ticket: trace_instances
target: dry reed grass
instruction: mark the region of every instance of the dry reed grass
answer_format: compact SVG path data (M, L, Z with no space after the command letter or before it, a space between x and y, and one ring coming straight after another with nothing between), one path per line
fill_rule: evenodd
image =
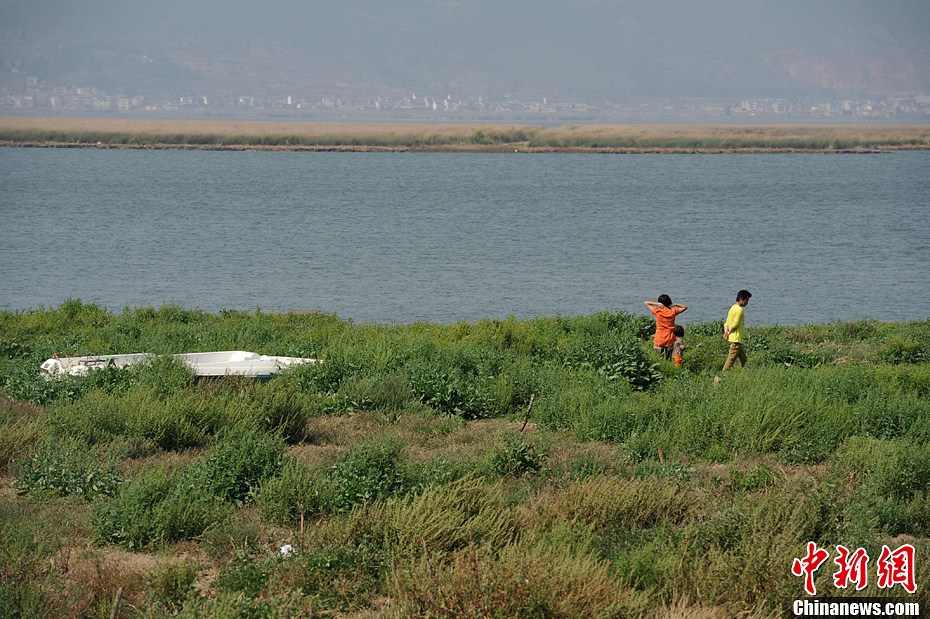
M141 148L169 148L322 150L530 151L535 152L737 152L809 151L852 152L908 148L930 149L930 125L597 125L568 125L557 127L518 125L395 123L354 122L350 123L261 121L0 117L0 144L109 146Z
M138 604L145 598L147 581L151 574L163 567L182 565L187 561L184 557L157 557L151 554L135 553L119 549L106 548L72 552L70 548L58 554L53 560L52 565L60 570L61 578L52 597L57 603L54 612L63 619L70 617L78 618L91 615L94 611L103 612L111 610L118 590L122 587L121 607L128 608Z
M589 555L577 555L566 549L556 549L540 545L506 545L498 551L485 547L472 546L457 552L448 562L436 563L427 556L409 566L398 566L393 573L393 592L403 613L409 617L508 617L531 616L568 617L611 617L636 615L635 609L642 604L636 593L623 586L610 572L607 563Z
M559 522L580 522L599 530L612 526L621 526L627 529L640 529L653 527L664 521L677 523L684 517L689 507L689 499L674 482L661 479L632 479L628 480L606 476L597 476L569 485L563 489L546 488L536 495L534 502L523 507L521 516L525 526L530 528L555 526Z

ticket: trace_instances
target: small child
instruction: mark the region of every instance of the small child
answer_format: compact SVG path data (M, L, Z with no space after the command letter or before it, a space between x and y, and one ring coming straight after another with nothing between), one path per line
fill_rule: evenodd
M685 347L682 339L684 335L684 328L680 325L676 325L673 331L675 338L672 347L672 357L677 368L678 367L682 367L683 363L683 355Z

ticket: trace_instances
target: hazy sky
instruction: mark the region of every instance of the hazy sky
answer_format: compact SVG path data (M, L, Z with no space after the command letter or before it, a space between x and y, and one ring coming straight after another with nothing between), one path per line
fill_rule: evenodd
M264 0L0 0L0 69L5 77L24 75L121 91L127 95L167 89L196 94L233 90L302 95L334 89L395 89L497 95L597 98L711 96L744 97L837 94L848 96L930 93L930 3L926 0L783 0L776 1L690 0L611 1L607 0L460 1L398 0Z

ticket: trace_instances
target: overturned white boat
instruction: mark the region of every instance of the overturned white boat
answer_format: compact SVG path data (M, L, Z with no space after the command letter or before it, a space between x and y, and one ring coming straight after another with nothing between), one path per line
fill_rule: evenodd
M261 355L247 351L219 351L169 355L181 361L190 367L196 377L242 376L263 379L269 378L278 371L292 366L319 362L315 359L294 357ZM113 366L121 368L131 365L153 361L158 355L146 353L104 355L73 357L52 357L41 364L41 371L47 379L64 376L83 376L92 370Z

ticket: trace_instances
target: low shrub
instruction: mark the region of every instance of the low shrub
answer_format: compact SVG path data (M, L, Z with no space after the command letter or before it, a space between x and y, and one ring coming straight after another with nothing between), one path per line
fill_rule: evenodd
M426 553L430 556L444 555L473 544L488 544L498 548L515 539L517 531L515 520L499 486L487 484L479 478L470 476L448 484L429 487L419 495L404 499L394 499L386 505L387 546L393 556L411 557Z
M344 357L332 350L333 354L325 354L321 363L303 364L291 369L283 379L283 381L294 385L300 390L309 394L334 394L338 389L342 381L353 373L351 366Z
M410 491L414 492L435 486L439 486L451 483L478 471L481 465L477 462L451 460L441 456L437 458L425 461L409 461L405 464L404 471Z
M175 451L207 445L210 437L222 424L222 411L216 408L214 403L182 392L171 396L163 400L155 398L143 392L141 400L129 396L119 402L117 410L124 415L126 435L147 441L164 450Z
M838 507L840 517L848 528L863 530L871 528L870 523L875 523L879 531L892 536L901 534L928 535L926 498L930 488L930 444L905 439L883 440L855 437L847 440L830 461L830 480L854 487L855 493Z
M34 457L19 464L16 468L16 478L13 485L21 491L34 496L61 496L76 495L91 501L96 498L113 496L122 480L118 470L112 461L102 466L95 462L93 456L81 445L73 442L56 440L46 442L40 446Z
M657 364L643 349L638 341L628 337L619 339L615 333L606 332L601 334L582 334L570 340L560 351L561 361L565 367L575 369L593 369L610 380L624 380L636 390L645 391L653 388L661 382L662 377Z
M0 500L0 617L39 617L50 616L62 610L54 604L54 593L60 585L60 574L48 569L50 559L58 549L58 543L36 531L32 512L13 502Z
M351 447L341 455L331 469L330 475L334 491L332 507L336 510L347 510L358 504L387 498L403 490L406 480L401 460L401 450L398 444L392 441L379 438L370 438L357 445Z
M773 486L782 478L781 474L773 470L764 463L760 463L753 468L747 471L740 470L735 468L730 470L730 478L728 484L730 488L739 492L751 492Z
M172 542L199 537L208 527L216 525L227 517L230 512L230 507L205 488L186 471L174 471L160 468L145 471L138 477L120 486L114 499L97 505L91 511L91 528L99 542L120 544L130 549L139 550Z
M257 599L250 598L241 592L220 592L209 597L194 595L188 597L182 610L173 615L183 619L194 619L202 617L210 617L218 619L262 618L277 619L313 619L318 616L299 591L290 591L281 594L264 596Z
M723 327L715 327L713 334L703 335L697 332L697 326L689 326L684 339L686 348L683 357L683 369L690 374L697 374L717 372L721 370L727 355L727 344L720 336Z
M491 380L486 377L471 375L455 369L449 369L424 363L410 368L410 382L413 393L422 403L440 412L460 416L466 419L474 419L490 417L493 410L493 399L490 393Z
M601 417L601 411L609 410L615 403L629 396L631 389L624 383L611 382L603 376L591 371L573 371L567 373L552 369L542 372L543 385L531 411L533 419L547 429L572 429L582 434L581 420L595 416ZM613 440L607 436L597 436L602 440Z
M174 615L183 609L187 600L194 594L198 571L191 565L170 565L157 570L148 577L145 606L169 616Z
M880 381L873 381L868 385L871 389L868 394L860 398L852 408L859 423L858 434L883 439L891 439L908 435L911 430L923 417L925 421L929 418L930 408L920 397L912 393L904 393L881 384L876 384Z
M588 450L573 455L565 465L567 478L572 481L581 481L591 477L609 475L621 475L629 463L629 455L624 451L613 457L599 454Z
M229 593L241 593L248 598L253 599L258 597L266 587L272 568L269 562L249 552L243 552L227 565L217 580L217 586L221 591Z
M80 392L82 385L79 379L65 378L61 380L45 380L39 372L29 363L16 365L7 373L3 386L10 397L18 401L27 402L38 405L44 405L61 398L75 397Z
M268 521L281 526L296 527L305 519L311 518L327 513L336 503L336 486L324 471L316 471L304 462L293 458L286 458L278 475L265 479L261 484L255 500L262 514Z
M218 562L227 561L239 556L243 553L253 554L266 546L267 525L263 520L259 511L254 509L237 509L227 518L208 528L200 538L200 546L210 558Z
M498 475L518 477L524 474L539 472L542 468L545 457L545 453L532 443L512 436L507 436L490 454L490 467Z
M45 425L44 413L41 408L21 402L16 402L0 395L0 475L6 474L11 463L16 460L29 457L35 450L45 437L47 432Z
M633 459L637 461L656 456L657 450L662 444L650 430L658 426L660 435L664 429L663 422L667 422L669 415L653 399L643 399L634 395L610 399L595 403L593 407L583 409L574 421L574 431L580 440L598 440L624 444Z
M219 402L190 393L182 392L163 398L146 387L137 386L125 394L115 395L94 389L76 401L56 401L47 408L49 434L54 437L70 437L92 445L106 443L117 437L133 438L166 450L178 450L205 445L225 420L225 412Z
M193 372L190 367L178 359L168 355L156 357L150 362L126 368L135 374L135 381L161 398L166 398L182 391L191 386L194 380Z
M818 540L826 522L820 496L813 484L805 480L780 481L762 492L709 506L709 517L689 522L683 530L680 539L668 549L678 555L677 567L668 576L667 582L691 591L701 591L702 595L721 604L737 606L768 604L782 609L785 600L797 595L800 585L788 568L795 557L802 556L807 541Z
M371 377L353 377L345 380L341 385L336 397L344 402L343 406L348 410L356 410L390 412L403 411L405 406L415 397L406 375L396 373Z
M422 403L438 411L468 419L487 418L501 413L502 409L508 408L515 393L503 391L516 386L496 383L496 379L502 372L510 358L507 354L479 342L455 339L441 346L435 342L421 338L414 341L404 358L402 368L408 378L413 395ZM451 327L449 333L443 333L444 338L450 338L467 336L470 330L465 324Z
M116 436L128 434L127 421L123 413L126 408L121 398L103 392L95 391L82 398L81 402L59 401L47 407L47 422L51 437L65 439L70 438L92 445L104 443ZM132 408L139 406L137 401Z
M209 421L216 421L207 425L205 429L212 433L224 426L237 425L279 435L289 444L296 444L307 439L308 425L311 419L325 414L332 406L332 397L301 391L295 383L285 379L261 382L242 377L233 377L220 382L203 385L195 392L202 403L212 411Z
M805 350L798 343L793 341L779 328L775 327L765 330L761 330L754 332L747 342L746 347L747 353L759 363L777 365L788 367L793 366L804 368L810 368L825 364L828 360L824 354L814 349Z
M627 530L620 527L609 527L597 533L593 545L599 556L610 561L612 572L622 582L632 589L656 595L665 583L675 578L675 572L680 560L675 550L680 541L680 535L676 529L662 524L656 528Z
M284 442L279 436L248 428L233 427L222 431L217 435L215 444L204 457L193 465L189 474L192 480L221 500L240 506L251 502L261 483L277 474L280 470L284 454Z
M880 351L879 356L880 360L887 363L896 364L914 364L930 360L930 342L897 336L887 341Z
M337 544L330 543L307 548L281 567L282 574L276 578L289 590L297 589L312 600L311 606L316 612L337 614L357 611L369 605L370 596L379 589L387 561L378 550L363 543Z

